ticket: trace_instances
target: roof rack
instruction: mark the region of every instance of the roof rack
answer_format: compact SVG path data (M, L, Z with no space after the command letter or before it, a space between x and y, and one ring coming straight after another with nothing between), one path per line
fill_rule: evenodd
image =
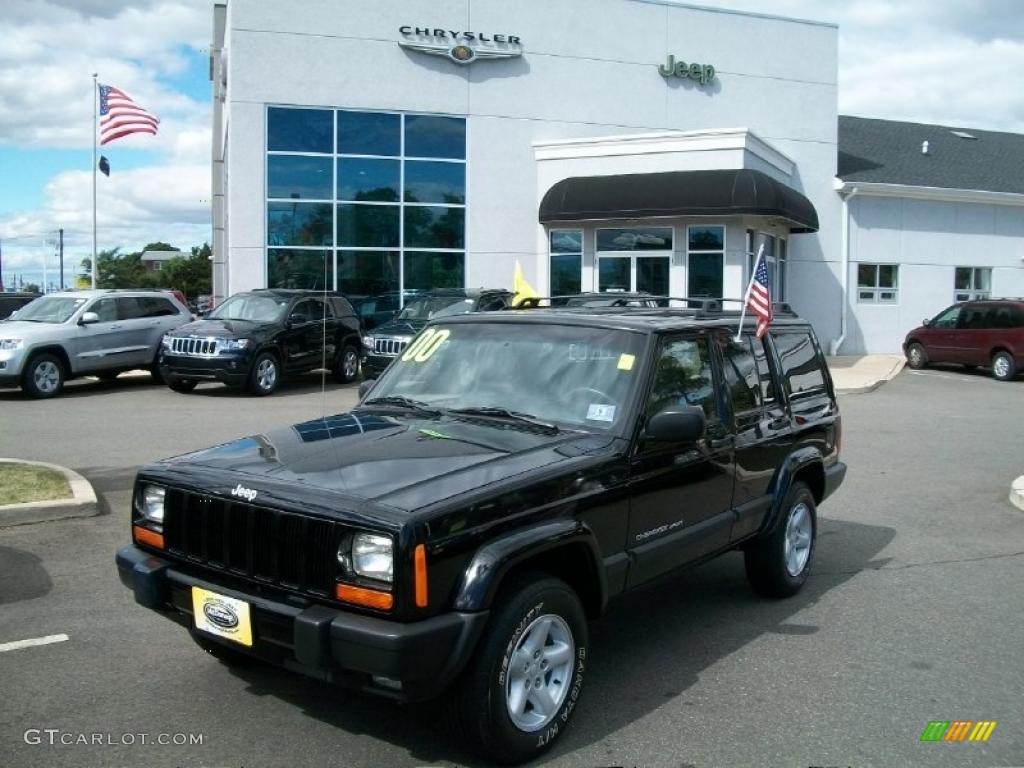
M684 316L702 319L729 317L741 317L744 300L739 298L683 297L632 293L623 295L607 292L594 294L589 293L546 297L529 297L522 300L512 310L549 309L570 312L582 312L598 310L617 311L627 310L631 313L643 313L658 316ZM774 317L783 318L798 318L799 316L788 302L773 302ZM588 301L572 303L568 301L581 298ZM735 305L735 308L723 308L726 303Z

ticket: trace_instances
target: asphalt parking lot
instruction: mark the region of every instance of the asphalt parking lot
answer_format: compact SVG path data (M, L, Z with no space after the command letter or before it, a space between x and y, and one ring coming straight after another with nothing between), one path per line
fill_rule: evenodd
M799 596L779 603L757 598L748 590L737 553L660 582L622 600L592 630L590 676L572 729L540 763L555 766L1004 766L1024 764L1024 657L1024 515L1006 500L1011 480L1024 473L1024 381L1002 384L984 375L949 371L904 372L874 393L841 397L848 480L822 507L819 545L811 578ZM343 409L354 403L356 390L311 375L265 399L239 396L209 384L183 396L139 378L71 383L64 398L32 402L13 390L0 390L0 455L53 462L74 468L92 481L101 500L102 516L0 529L0 643L65 634L66 641L0 652L0 765L97 766L403 766L470 764L474 761L450 738L436 706L400 707L263 666L233 671L200 651L180 628L135 605L114 571L113 552L128 539L129 496L134 469L142 462ZM933 720L993 720L999 723L986 743L922 743L922 731ZM141 734L200 736L202 744L142 744ZM80 737L102 734L101 743L59 743Z

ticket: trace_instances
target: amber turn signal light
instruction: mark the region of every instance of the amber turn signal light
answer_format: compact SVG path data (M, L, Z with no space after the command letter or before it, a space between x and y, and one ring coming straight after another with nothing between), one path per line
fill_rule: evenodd
M133 534L136 542L148 545L155 548L164 549L164 539L163 535L148 529L141 526L135 525L133 528Z
M428 606L428 589L425 545L420 544L415 547L414 556L415 580L415 606L422 608Z
M390 610L393 605L393 594L344 584L337 584L335 594L337 599L349 603L384 610Z

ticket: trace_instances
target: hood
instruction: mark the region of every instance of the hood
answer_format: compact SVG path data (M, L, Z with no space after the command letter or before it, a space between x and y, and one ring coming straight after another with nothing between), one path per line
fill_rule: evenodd
M376 335L407 336L414 336L426 326L428 321L419 319L413 320L409 320L394 318L383 324L376 327L372 330L372 334Z
M6 319L0 322L0 338L9 339L39 340L54 339L64 339L74 330L76 322L55 323L24 321L13 319Z
M384 415L380 412L358 411L305 422L160 462L162 472L227 472L236 479L225 478L229 483L238 482L259 492L262 479L268 486L303 485L315 491L339 494L352 500L374 502L408 512L496 482L607 449L614 436L564 432L552 435L511 428L497 422L469 421L448 417L434 419ZM296 490L298 500L304 491Z
M178 337L194 336L199 337L222 337L231 338L242 337L267 330L276 327L276 323L263 323L245 320L224 320L208 318L204 318L185 324L174 329L171 335Z

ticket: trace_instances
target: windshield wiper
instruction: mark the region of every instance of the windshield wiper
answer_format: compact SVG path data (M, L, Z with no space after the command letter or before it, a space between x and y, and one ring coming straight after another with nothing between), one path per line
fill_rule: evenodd
M558 426L552 423L543 421L531 414L514 411L501 407L485 406L457 408L446 411L451 414L471 416L477 416L521 423L540 428L549 434L555 434L560 431Z
M372 398L362 403L361 406L371 406L375 405L394 406L408 409L435 417L440 416L440 411L430 407L424 402L403 396L396 395L386 396Z

